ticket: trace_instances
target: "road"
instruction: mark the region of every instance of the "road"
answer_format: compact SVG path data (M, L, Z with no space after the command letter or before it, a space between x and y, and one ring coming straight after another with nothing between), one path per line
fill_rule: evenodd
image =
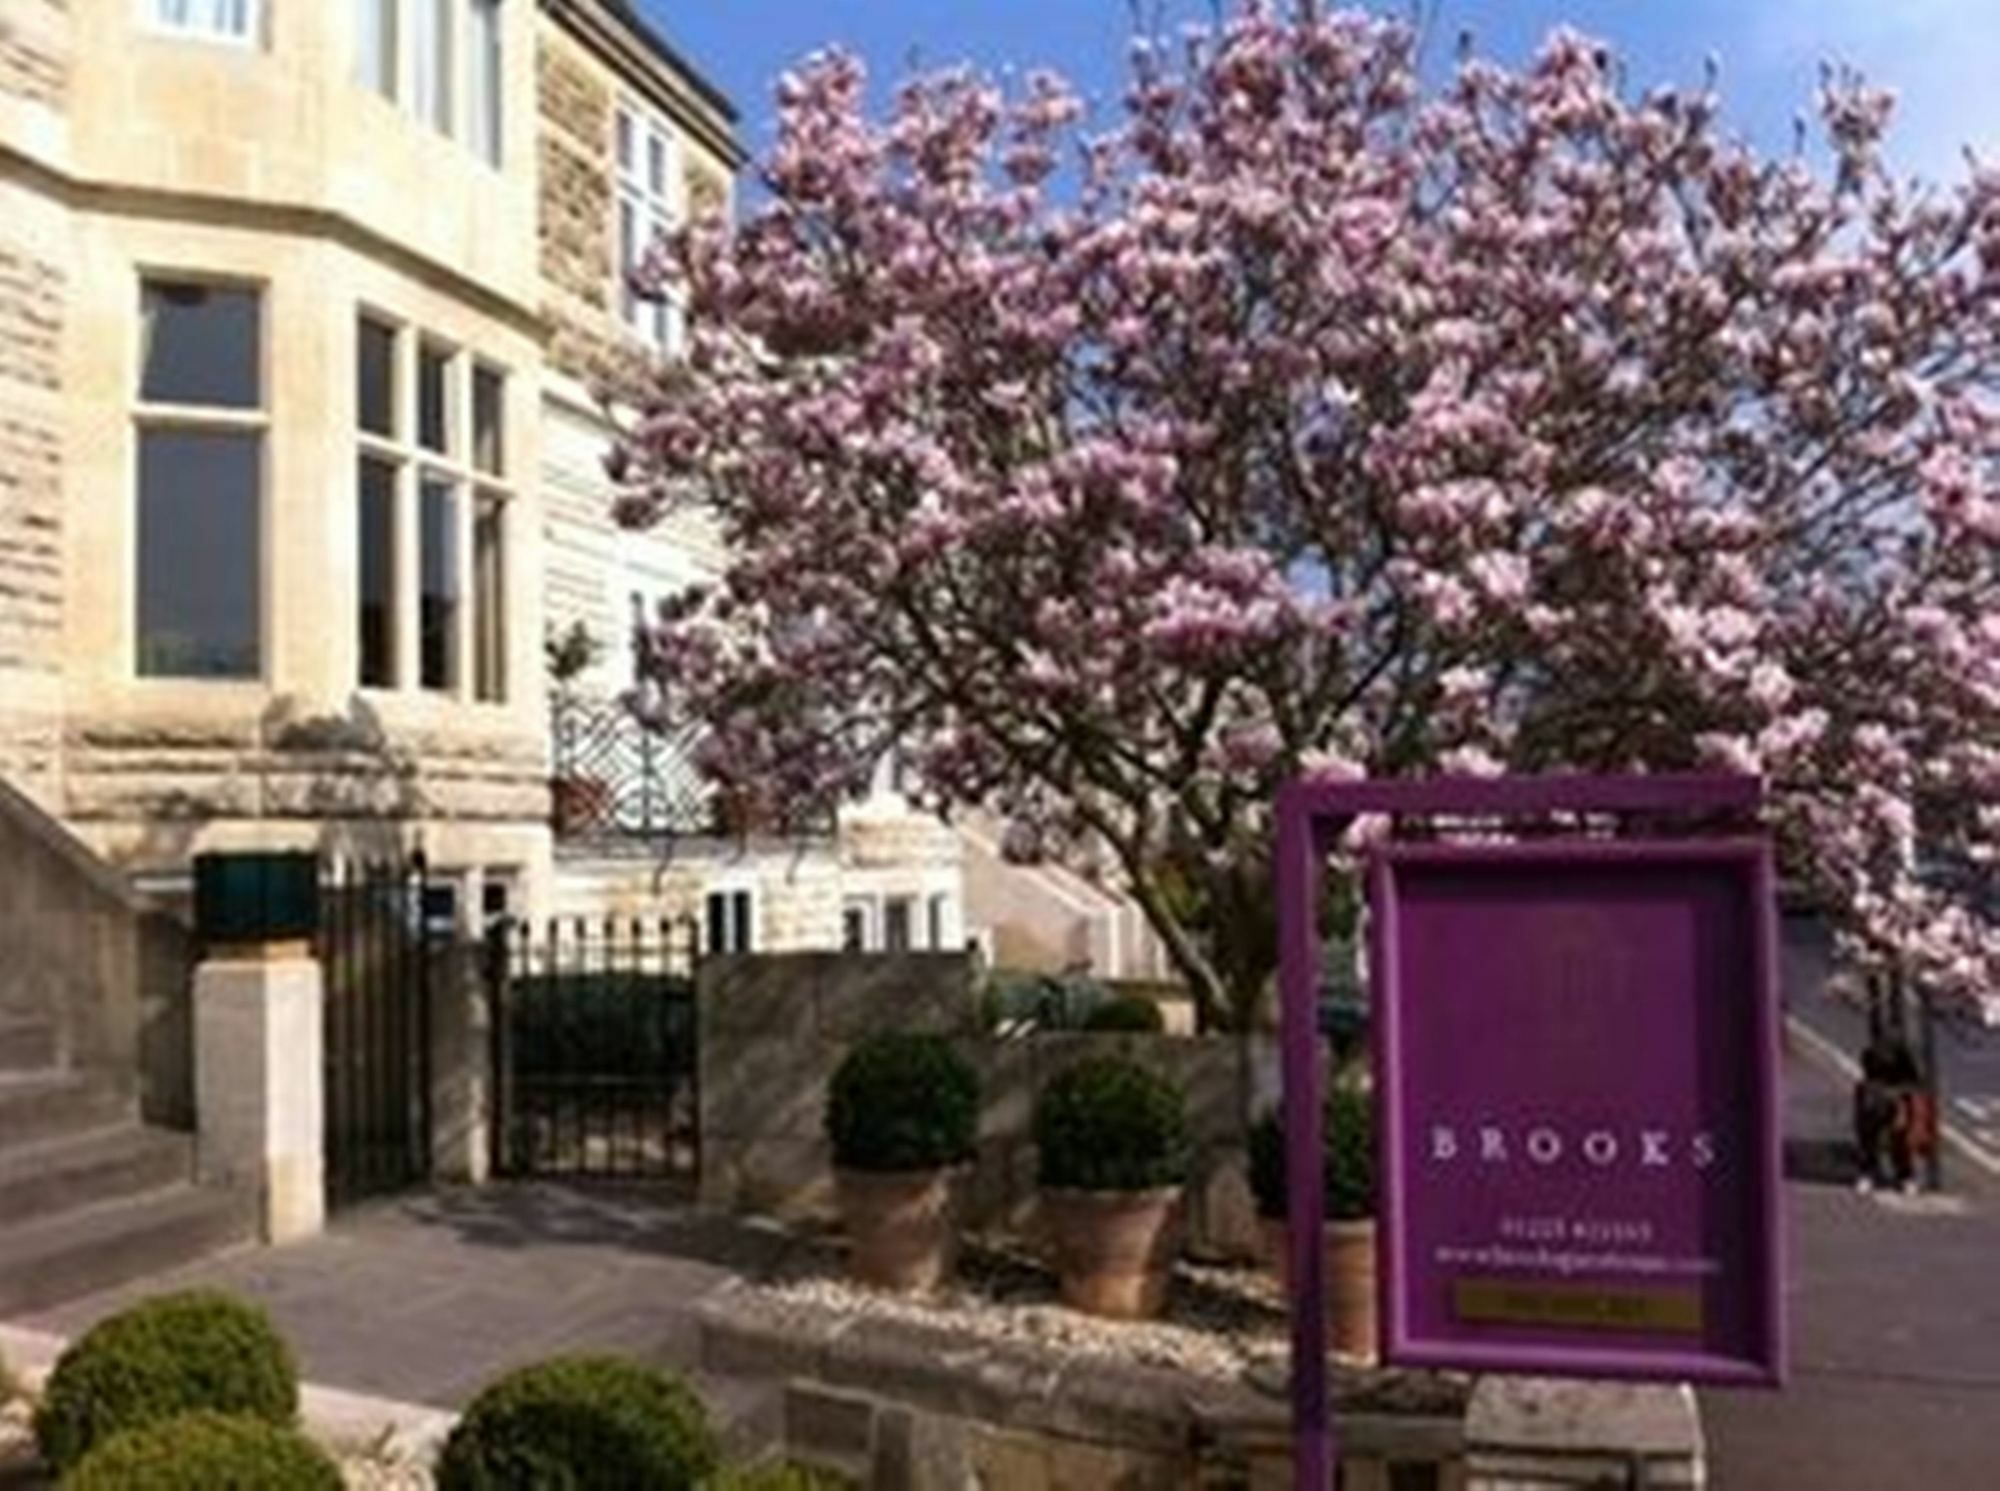
M1790 1237L1791 1381L1781 1392L1704 1392L1702 1397L1714 1486L1723 1491L1994 1491L2000 1487L2000 1183L1968 1163L1950 1170L1952 1190L1944 1196L1915 1198L1854 1193L1843 1172L1822 1170L1819 1182L1795 1180L1786 1187ZM1827 1154L1844 1136L1850 1099L1845 1078L1802 1054L1787 1061L1788 1134Z
M1945 1152L1947 1189L1952 1186L1957 1168L1984 1169L1991 1177L2000 1178L2000 1029L1982 1028L1967 1023L1939 1021L1935 1041L1943 1104L1941 1116L1961 1142ZM1824 989L1828 958L1823 944L1807 930L1789 925L1784 957L1786 1005L1792 1019L1851 1059L1857 1056L1867 1042L1867 1019L1860 1007L1829 996Z

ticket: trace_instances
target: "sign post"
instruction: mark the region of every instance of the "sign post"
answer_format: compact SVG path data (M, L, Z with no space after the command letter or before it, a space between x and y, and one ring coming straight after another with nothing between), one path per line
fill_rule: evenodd
M1473 819L1486 831L1479 842L1392 842L1369 856L1370 951L1379 1153L1383 1358L1391 1364L1486 1371L1776 1386L1784 1365L1775 887L1769 842L1753 828L1762 792L1754 780L1726 776L1292 783L1279 798L1278 869L1297 1486L1328 1491L1336 1464L1326 1398L1322 1276L1314 1221L1321 1215L1316 1003L1318 888L1335 835L1361 813ZM1707 836L1497 838L1490 825L1555 813L1728 826Z

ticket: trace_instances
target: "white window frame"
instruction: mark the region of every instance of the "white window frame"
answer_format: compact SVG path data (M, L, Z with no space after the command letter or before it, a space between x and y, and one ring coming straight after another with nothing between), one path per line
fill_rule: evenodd
M898 894L884 896L881 917L881 950L885 952L910 953L923 950L919 939L918 908L923 898L914 894ZM903 906L906 918L904 945L900 948L891 948L889 941L889 922L891 908Z
M362 430L356 410L353 432L357 458L367 457L395 470L392 552L391 681L387 685L361 684L356 626L355 686L369 693L420 695L486 708L504 708L510 696L508 588L515 574L519 532L518 466L510 402L513 378L507 366L366 302L357 306L349 345L357 357L362 320L393 333L392 436ZM457 606L452 631L452 676L448 688L422 684L422 617L421 493L426 477L449 485L454 494L453 551ZM482 494L500 504L498 698L478 696L478 577L475 567L475 517ZM501 385L499 471L482 470L475 457L474 380L476 370L498 377ZM426 350L445 358L445 452L434 451L421 443L421 358ZM353 612L359 618L358 565ZM358 464L352 487L359 503Z
M273 592L272 410L275 394L272 375L271 287L266 280L148 264L140 266L136 280L140 308L148 285L187 285L254 294L258 307L258 345L255 351L259 397L255 407L154 401L145 397L145 332L141 326L131 375L132 479L129 515L132 524L129 572L132 589L127 614L130 631L126 652L130 677L144 684L223 686L263 686L270 680L274 663ZM139 591L143 562L139 534L144 493L140 479L140 444L147 431L217 432L256 439L258 452L257 526L257 667L252 673L225 675L182 674L146 671L141 662L145 640L140 630Z
M757 952L761 943L761 899L755 886L738 881L723 880L711 883L704 889L701 934L704 954L739 954ZM711 910L716 897L725 897L725 929L724 946L715 946L709 935ZM736 899L739 895L747 899L747 946L739 947L733 945L736 941Z
M138 0L142 23L148 31L160 36L247 49L260 47L262 32L262 0L234 0L242 8L241 30L225 29L190 19L177 21L169 18L166 12L179 9L183 4L199 7L204 14L208 13L211 0Z
M850 895L843 898L841 910L842 916L842 941L844 949L846 917L850 911L857 911L861 914L863 931L861 952L872 953L881 951L881 924L880 897L872 895Z
M613 162L614 182L612 232L614 269L613 293L617 319L628 335L663 356L678 354L684 342L685 312L677 296L670 294L659 300L643 298L629 288L628 276L642 258L645 247L686 220L683 146L678 134L657 114L628 98L619 100L614 122L617 139L629 129L632 146L630 162L620 159L614 141ZM635 253L628 262L623 230L627 210L635 220ZM648 167L655 146L661 150L663 180L655 189Z

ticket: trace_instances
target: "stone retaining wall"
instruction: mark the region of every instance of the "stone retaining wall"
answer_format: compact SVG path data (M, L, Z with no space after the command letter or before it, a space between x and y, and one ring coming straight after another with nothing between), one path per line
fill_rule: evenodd
M827 1083L853 1041L883 1029L925 1030L952 1036L981 1073L984 1087L978 1158L961 1191L961 1214L969 1227L1028 1234L1034 1227L1035 1157L1030 1135L1035 1098L1054 1074L1095 1051L1118 1050L1174 1079L1187 1093L1197 1149L1194 1183L1189 1188L1190 1246L1210 1257L1251 1257L1259 1245L1244 1172L1243 1117L1264 1099L1245 1100L1245 1083L1275 1068L1275 1051L1262 1039L1247 1055L1237 1039L1062 1034L1000 1039L982 1031L970 959L960 954L867 955L803 954L709 959L702 967L700 992L702 1196L705 1205L799 1219L833 1214L832 1169L822 1125Z
M1282 1399L1245 1385L983 1341L902 1323L836 1317L732 1289L699 1308L702 1368L714 1375L785 1382L784 1437L788 1454L850 1475L877 1491L1092 1491L1223 1491L1288 1491L1291 1481L1288 1407ZM1464 1487L1462 1401L1433 1392L1440 1401L1393 1404L1389 1394L1355 1403L1340 1415L1345 1491L1454 1491Z

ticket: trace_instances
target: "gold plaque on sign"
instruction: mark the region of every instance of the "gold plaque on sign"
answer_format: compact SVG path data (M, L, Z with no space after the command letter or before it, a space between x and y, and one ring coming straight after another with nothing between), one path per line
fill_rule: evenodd
M1454 1312L1460 1320L1477 1323L1545 1326L1594 1330L1699 1334L1703 1327L1703 1303L1699 1290L1557 1282L1547 1283L1488 1278L1460 1278L1453 1285Z

